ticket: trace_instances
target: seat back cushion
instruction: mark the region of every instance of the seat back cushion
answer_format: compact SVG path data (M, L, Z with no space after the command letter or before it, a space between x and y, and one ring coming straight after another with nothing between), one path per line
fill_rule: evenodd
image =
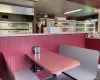
M97 74L98 66L99 56L99 52L97 51L88 49L76 47L65 45L61 44L63 45L60 45L59 50L59 54L64 55L62 56L66 56L79 61L80 63L80 67L85 70L86 70L95 74Z

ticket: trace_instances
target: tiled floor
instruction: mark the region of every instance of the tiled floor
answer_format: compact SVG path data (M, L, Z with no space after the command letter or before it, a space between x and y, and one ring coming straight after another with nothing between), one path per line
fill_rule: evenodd
M57 79L53 78L52 79L48 79L48 80L73 80L63 74L61 74L57 76ZM34 79L32 79L33 76L33 73L31 71L29 72L25 70L25 71L21 71L25 73L25 71L26 71L26 73L28 73L28 74L31 73L32 74L32 76L29 76L29 78L27 77L27 78L25 78L26 76L28 76L28 75L24 76L25 79L23 79L23 80L36 80L35 78ZM98 75L97 75L96 79L93 80L100 80L100 70L98 70ZM23 74L23 73L20 73L19 75ZM16 80L20 80L20 79L16 79ZM31 78L29 79L29 78ZM15 74L16 75L16 74ZM28 78L28 79L27 79ZM22 79L21 80L22 80Z
M98 70L98 72L97 77L93 80L100 80L100 70Z
M63 74L62 74L58 76L57 79L58 80L73 80L71 79L65 75Z
M63 74L61 74L57 76L57 79L53 78L51 79L47 79L50 80L74 80L70 78ZM100 80L100 70L98 70L98 72L97 77L93 80Z
M65 75L62 74L58 76L57 79L58 80L73 80L71 79L70 78L65 76ZM98 74L96 78L96 79L93 80L100 80L100 70L98 70ZM56 80L54 79L49 79L52 80Z
M14 73L15 77L16 80L39 80L39 79L30 69L26 68L27 69L23 69L19 71Z

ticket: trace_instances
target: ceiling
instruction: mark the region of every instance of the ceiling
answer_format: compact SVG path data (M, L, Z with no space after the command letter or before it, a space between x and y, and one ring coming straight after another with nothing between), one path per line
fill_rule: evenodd
M67 0L65 1L70 1L78 3L83 4L94 7L99 8L100 8L100 0Z
M27 0L0 0L0 3L9 4L18 5L22 6L33 7L34 5L35 4L31 1Z
M70 11L78 9L82 9L82 11L67 15L66 16L83 16L95 14L96 12L95 13L95 8L94 8L80 4L68 1L64 0L46 0L38 2L33 2L30 0L31 1L25 0L0 0L0 3L4 3L18 5L32 7L37 8L35 9L39 12L37 13L51 14L59 15L60 16L65 16L65 15L64 14L64 12ZM74 1L78 1L78 0L74 0ZM79 1L83 1L81 0L79 0Z
M94 8L80 4L76 3L63 0L46 0L43 2L39 2L35 3L35 7L38 12L41 13L39 12L46 14L51 14L62 15L60 16L64 15L64 12L66 12L78 9L82 9L82 11L67 15L65 16L83 16L95 14L95 8Z

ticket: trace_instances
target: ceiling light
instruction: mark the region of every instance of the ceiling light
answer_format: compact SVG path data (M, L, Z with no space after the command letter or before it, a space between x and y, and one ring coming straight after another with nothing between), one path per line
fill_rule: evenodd
M70 11L68 12L63 13L65 14L69 14L81 11L83 9L78 9L76 10Z

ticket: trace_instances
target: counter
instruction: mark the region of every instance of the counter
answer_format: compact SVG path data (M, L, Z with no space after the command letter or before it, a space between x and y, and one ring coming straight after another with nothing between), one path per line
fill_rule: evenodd
M100 51L100 38L86 38L85 41L85 47L89 49L97 50ZM99 65L100 63L100 58L99 60Z
M96 38L90 37L85 37L88 39L100 39L100 38Z
M31 34L0 34L0 37L5 37L18 36L29 36L42 35L40 36L45 35L55 35L66 34L64 35L69 34L85 34L89 32L64 32L62 33L45 33L41 34L43 33Z

